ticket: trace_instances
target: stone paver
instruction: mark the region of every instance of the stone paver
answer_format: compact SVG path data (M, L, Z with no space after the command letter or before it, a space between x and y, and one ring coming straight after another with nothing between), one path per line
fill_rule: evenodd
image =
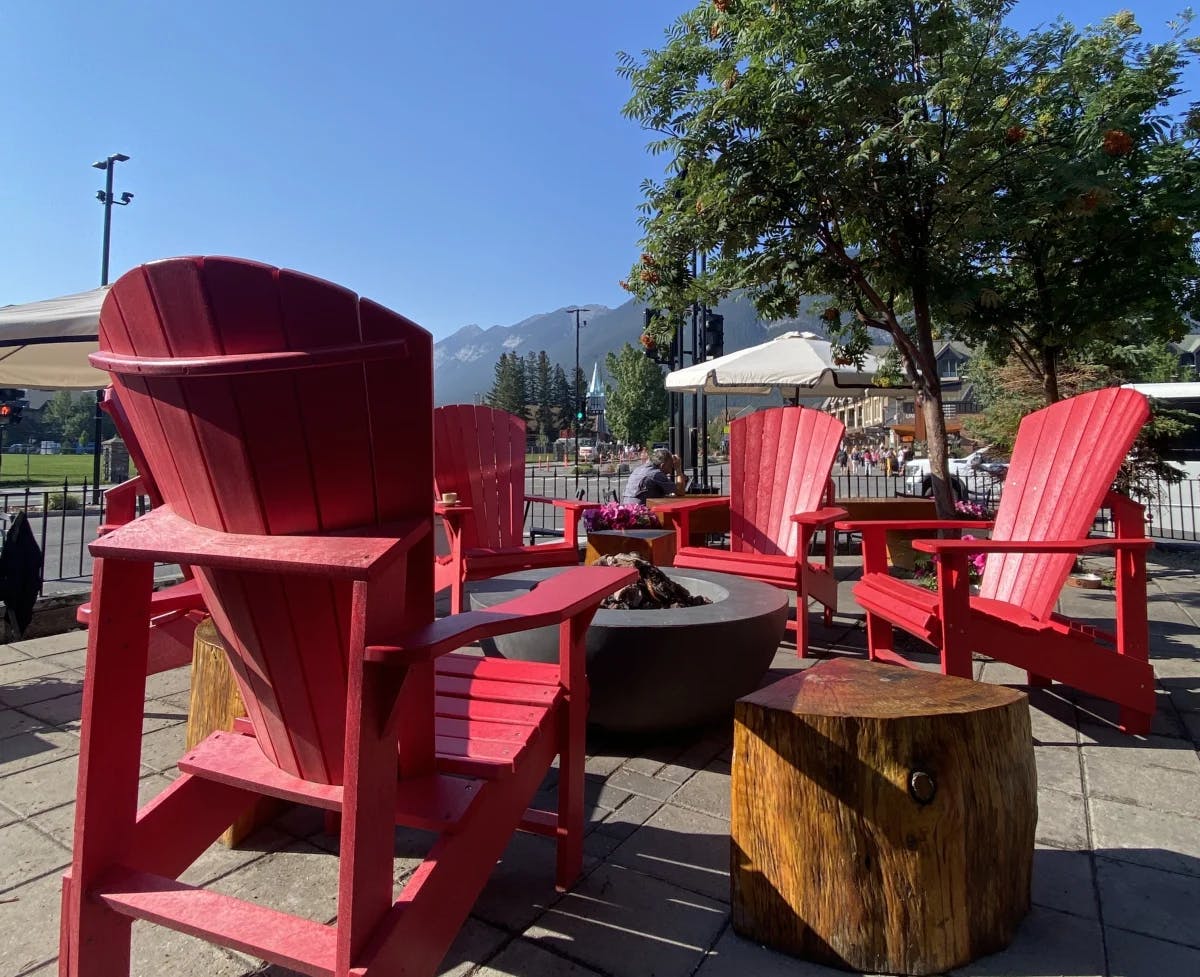
M1074 977L1103 977L1106 973L1104 951L1100 923L1095 920L1036 906L1022 922L1014 939L1008 948L950 972L955 977L1009 977L1017 974L1040 975L1070 975Z
M614 851L608 862L633 869L718 900L728 902L730 897L729 867L730 863L729 825L726 821L687 809L668 804L660 809Z
M725 925L727 907L723 904L626 868L607 864L587 876L529 929L526 935L562 955L609 974L625 977L689 977Z
M1200 874L1187 875L1154 869L1106 858L1096 858L1097 882L1106 923L1159 939L1200 948L1200 929L1196 921L1196 908L1200 903Z
M1096 852L1106 857L1185 874L1200 875L1200 820L1128 804L1092 798L1089 805L1093 842Z
M1036 839L1039 844L1071 850L1084 850L1088 848L1086 809L1084 795L1049 789L1039 789L1037 793L1038 813Z
M782 977L839 977L847 972L788 956L741 937L729 926L707 955L698 971L696 977Z
M1098 918L1098 908L1094 881L1093 858L1090 852L1072 851L1044 847L1040 847L1034 852L1032 887L1032 899L1035 905L1090 918Z
M1194 918L1200 895L1200 607L1190 572L1151 573L1152 656L1158 673L1160 706L1151 737L1129 737L1111 727L1112 708L1060 686L1029 692L1039 787L1038 850L1034 853L1033 908L1008 949L959 969L954 974L1159 976L1200 973L1200 932ZM441 969L449 977L831 977L838 972L764 948L733 933L729 919L730 726L720 725L676 736L599 738L589 742L584 878L566 895L553 889L554 846L550 838L514 836ZM0 935L0 977L52 977L56 969L60 877L72 844L84 636L81 631L0 647ZM231 850L214 845L184 874L183 879L325 921L336 913L337 836L325 833L322 813L295 806ZM134 927L133 974L294 977L292 972L146 924ZM189 681L187 668L149 678L144 720L142 803L168 786L184 744ZM814 648L827 654L861 655L865 635L850 592L855 567L838 567L843 611L827 629L812 615ZM427 833L398 828L393 875L398 885L417 867L431 840ZM1102 619L1111 612L1111 594L1064 593L1063 612ZM1023 688L1024 674L1006 665L977 661L977 677ZM785 641L773 663L769 681L812 664ZM554 804L555 770L537 795L540 802Z
M1110 963L1110 973L1122 977L1162 977L1200 974L1200 949L1154 939L1109 925L1105 931L1105 939Z

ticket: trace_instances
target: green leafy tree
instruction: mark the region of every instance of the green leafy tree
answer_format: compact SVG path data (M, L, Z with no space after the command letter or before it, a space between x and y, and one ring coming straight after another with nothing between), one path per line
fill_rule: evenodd
M51 439L59 441L64 444L88 443L94 432L95 395L89 391L77 396L66 390L59 390L42 409L42 429Z
M1200 257L1196 243L1200 230L1200 118L1194 110L1185 123L1174 123L1168 111L1190 53L1180 25L1167 44L1144 44L1132 14L1124 12L1081 34L1065 22L1030 36L1027 58L1041 67L1029 84L1014 87L1011 98L1014 121L1004 134L1013 151L1001 156L993 208L980 212L983 220L972 267L942 310L958 335L1002 362L1011 356L1040 384L1043 404L1060 399L1059 370L1074 370L1081 362L1109 363L1105 349L1138 348L1180 337L1186 330L1185 315L1200 310ZM1112 363L1117 372L1131 372L1118 361Z
M633 88L625 113L659 135L651 148L670 157L666 179L644 183L644 255L627 280L628 288L656 308L679 310L695 299L710 305L736 288L747 288L766 319L794 316L808 294L832 296L822 316L843 360L856 360L869 349L868 326L890 333L924 413L938 511L952 514L941 387L936 367L934 310L946 290L954 288L984 211L991 206L994 170L1009 150L1002 136L1013 122L1008 93L1030 73L1019 38L1001 24L1012 4L1003 0L815 0L805 2L703 2L675 23L663 48L638 59L623 54L621 69ZM692 276L687 256L697 247L710 255L705 273Z
M604 367L615 384L606 384L606 418L610 431L620 441L626 444L651 444L663 424L668 411L668 397L661 369L639 350L626 342L617 352L607 353Z

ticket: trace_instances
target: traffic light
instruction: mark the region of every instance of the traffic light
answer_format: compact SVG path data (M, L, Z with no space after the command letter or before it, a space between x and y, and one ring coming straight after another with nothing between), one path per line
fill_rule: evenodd
M706 316L704 331L705 347L704 345L706 359L723 356L723 340L724 316L710 311Z
M19 405L5 403L0 405L0 425L18 424L21 420L23 407Z
M666 366L670 369L674 369L674 362L671 348L662 346L650 340L652 322L663 314L660 310L647 307L644 311L644 323L642 340L643 354L657 363Z

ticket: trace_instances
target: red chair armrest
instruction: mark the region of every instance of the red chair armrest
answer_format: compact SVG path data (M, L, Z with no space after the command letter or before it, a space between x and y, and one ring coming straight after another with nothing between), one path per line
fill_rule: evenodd
M533 496L526 496L524 501L546 504L551 504L564 510L580 512L601 507L602 503L583 500L561 499Z
M836 529L846 532L885 531L934 531L946 529L990 529L993 525L992 521L969 520L916 520L895 519L891 520L853 520L841 521L836 524Z
M432 530L431 521L423 519L314 536L270 536L225 533L194 525L163 506L94 541L88 548L95 557L134 561L149 561L249 571L276 572L359 580L367 580L386 567Z
M1005 553L1061 553L1086 552L1111 548L1146 551L1153 547L1153 541L1144 538L1126 539L1106 539L1099 539L1031 541L1025 540L993 540L983 539L961 540L928 539L913 541L913 548L927 553L946 553L963 552L984 553L988 552Z
M633 568L592 566L572 568L541 583L527 593L486 610L471 611L442 618L409 634L393 645L373 645L366 648L365 659L370 661L400 664L410 664L430 660L480 639L544 626L560 624L580 612L594 609L603 598L636 579L638 574Z
M845 517L848 513L845 509L834 507L826 507L812 512L796 513L791 516L792 521L808 526L820 526Z

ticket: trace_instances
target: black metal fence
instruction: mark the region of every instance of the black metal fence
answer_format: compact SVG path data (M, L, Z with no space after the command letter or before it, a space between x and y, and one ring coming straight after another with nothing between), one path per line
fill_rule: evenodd
M43 584L86 586L91 574L91 558L87 548L104 519L103 494L100 504L90 504L92 486L85 480L81 485L31 488L0 493L0 514L6 531L12 514L24 511L43 552ZM1172 484L1159 483L1146 506L1147 535L1162 541L1200 541L1200 478ZM532 496L605 502L620 498L629 473L617 467L575 475L563 467L533 466L527 474L526 493ZM922 494L901 475L834 473L837 499L902 497ZM528 538L561 534L563 522L562 510L550 504L537 502L526 505L525 530ZM966 499L993 511L1002 493L1002 482L981 472L962 478ZM710 466L710 491L721 495L726 489L728 477L727 466ZM1094 530L1102 533L1108 530L1107 512L1100 513ZM139 501L141 512L149 508L146 498Z

